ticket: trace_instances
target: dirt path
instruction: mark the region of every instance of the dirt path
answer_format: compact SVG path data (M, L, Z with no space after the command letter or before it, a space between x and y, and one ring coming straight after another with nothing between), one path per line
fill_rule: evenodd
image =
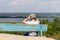
M26 36L28 37L24 36L17 35L7 34L1 34L0 32L0 40L55 40L51 38L41 37L30 37Z

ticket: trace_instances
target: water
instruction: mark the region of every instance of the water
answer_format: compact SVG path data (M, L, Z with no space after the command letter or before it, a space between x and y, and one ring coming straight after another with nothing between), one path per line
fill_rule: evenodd
M25 18L0 18L0 22L22 22L24 19Z
M21 22L26 18L0 18L0 22ZM40 20L44 19L48 19L49 22L53 22L54 20L54 18L39 18Z
M48 19L49 22L53 22L54 20L54 18L42 18L38 18L42 21L44 19L44 20Z

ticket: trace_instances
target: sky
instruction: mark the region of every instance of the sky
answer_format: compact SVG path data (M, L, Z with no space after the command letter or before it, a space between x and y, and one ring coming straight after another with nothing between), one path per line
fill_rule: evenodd
M51 12L56 12L60 13L60 0L0 0L0 12L45 12L43 13L48 12L48 13Z

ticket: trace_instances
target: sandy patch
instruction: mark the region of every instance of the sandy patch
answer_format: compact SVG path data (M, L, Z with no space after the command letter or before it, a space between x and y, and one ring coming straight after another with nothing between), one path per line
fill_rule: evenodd
M53 40L55 39L44 37L35 37L23 36L10 34L4 34L0 33L0 40Z

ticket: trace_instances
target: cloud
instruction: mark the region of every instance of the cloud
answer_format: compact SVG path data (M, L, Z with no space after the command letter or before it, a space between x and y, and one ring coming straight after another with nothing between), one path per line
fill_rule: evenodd
M23 4L27 4L36 3L36 1L34 0L13 0L8 4L11 5L16 5Z
M54 6L60 5L60 1L51 1L50 4L52 5L56 5Z
M13 0L8 4L11 5L16 5L23 4L27 4L26 0Z
M33 0L32 1L32 3L37 3L37 1Z
M0 1L4 1L5 0L0 0Z
M48 3L49 2L45 1L40 4L44 5L48 5Z
M17 5L19 3L15 0L14 0L10 2L9 5Z
M30 3L29 0L24 0L19 2L21 3L19 4L29 4Z
M51 4L58 4L58 2L56 1L51 1Z
M4 0L0 0L0 5L4 5L5 4Z
M19 0L13 0L7 5L18 5L19 3L18 4Z

